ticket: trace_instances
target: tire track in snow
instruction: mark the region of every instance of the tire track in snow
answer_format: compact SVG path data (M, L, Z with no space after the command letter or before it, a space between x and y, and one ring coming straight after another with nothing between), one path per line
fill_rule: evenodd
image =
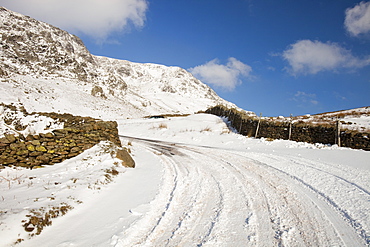
M292 163L296 165L298 165L304 168L310 167L309 168L317 171L320 173L324 173L328 175L332 176L350 185L355 187L360 191L370 196L370 191L357 183L350 181L346 178L340 176L347 175L342 170L340 175L335 174L331 169L334 168L327 165L326 164L326 168L330 170L328 171L324 170L324 168L319 169L321 168L315 167L319 165L323 166L324 167L325 164L316 162L309 161L301 158L291 157L287 158L280 156L278 157L280 158L274 157L273 158L270 154L269 158L274 160L275 162L280 163L281 163L283 158L287 162Z
M218 219L220 208L222 208L223 200L221 192L215 194L211 200L205 200L204 196L210 196L208 195L215 192L208 190L206 194L200 194L204 197L200 197L195 200L193 198L198 187L214 188L216 187L220 190L217 180L216 180L211 173L207 178L206 174L200 172L197 167L193 167L196 171L189 171L191 168L180 164L187 162L188 160L190 165L192 161L183 154L171 146L161 145L155 144L157 151L161 151L167 157L168 161L172 162L177 165L177 169L187 170L186 171L187 176L182 177L184 185L182 189L176 192L178 200L182 200L181 204L183 207L179 208L179 202L177 205L173 205L171 209L172 218L168 217L167 221L163 225L163 229L158 231L158 236L153 238L152 244L161 245L166 242L165 246L174 246L176 242L184 237L184 234L179 233L182 226L185 225L193 225L195 234L194 236L187 234L187 241L192 242L198 242L197 246L201 246L206 240ZM199 219L196 225L194 223L195 218L189 216L193 213L195 205L205 201L206 201L205 207L200 209L201 214L198 214ZM198 179L194 181L199 181L197 187L193 185L195 174ZM181 162L179 162L174 158L181 157ZM197 224L198 225L202 226L201 229L196 229ZM169 207L165 208L170 211Z
M331 198L312 185L297 177L289 173L270 165L275 162L262 162L257 158L253 159L249 157L250 153L246 156L241 156L243 157L253 161L256 163L275 170L298 182L315 193L315 198L309 193L311 200L321 207L333 222L346 245L349 246L355 243L359 246L366 244L370 244L370 237L359 221L351 217L349 212L341 207ZM356 189L356 193L368 195L368 190L357 184L337 175L327 171L324 171L313 166L318 164L315 162L307 160L307 163L301 164L291 157L288 159L278 156L274 156L275 161L279 163L294 164L306 167L310 167L314 170L330 175ZM268 158L272 159L271 155L259 154L259 152L256 156ZM326 205L317 200L317 195L327 202ZM302 195L308 192L305 190L298 189ZM345 220L352 228L348 228L344 223ZM343 218L340 218L333 212L338 212ZM368 215L369 213L365 207L363 212ZM233 155L241 155L237 152L233 151ZM369 202L370 200L364 198L364 203ZM209 152L204 152L205 156L209 154ZM216 148L219 152L223 152L218 148ZM333 188L338 184L332 184ZM223 150L226 152L231 150ZM302 163L303 159L300 159ZM347 173L341 173L344 175ZM352 190L351 193L355 193ZM363 199L363 195L359 195L361 196Z
M303 188L295 187L298 192L307 196L325 213L335 227L346 246L351 246L356 242L355 246L362 246L370 244L370 238L366 231L359 222L355 219L344 209L338 205L338 203L319 189L295 175L273 166L273 162L261 161L261 157L267 158L271 158L270 156L259 154L260 158L252 158L249 156L242 156L248 159L254 160L255 163L270 168L268 169L273 169L279 173L303 185ZM293 163L297 165L298 163L292 161L292 158L288 159L279 156L273 158L279 161L279 163L284 163L288 164ZM319 169L315 169L310 166L304 165L305 167L309 167L315 170L332 176L338 179L338 175L332 174L329 172L323 171ZM355 185L351 181L346 184L348 184L366 194L366 190L362 190L361 186ZM352 227L347 227L344 222L346 222ZM347 179L339 179L342 181L347 182ZM337 183L331 186L339 186ZM317 199L321 197L324 201ZM304 188L310 189L308 191L303 189ZM333 212L339 212L337 214Z
M245 201L243 216L243 223L246 245L290 245L299 243L308 246L325 240L319 239L327 237L331 244L340 244L336 242L340 237L345 245L350 246L354 244L358 246L365 245L364 241L368 243L366 233L359 231L363 239L359 238L354 229L345 223L338 213L338 205L332 204L325 199L325 194L314 188L312 184L301 179L293 174L278 168L268 161L264 163L263 157L249 157L250 153L242 155L235 151L217 149L217 155L211 156L208 148L183 145L157 141L141 140L139 141L148 147L152 144L157 146L157 153L162 150L166 157L165 163L172 163L173 169L177 171L184 169L186 176L177 177L177 181L187 181L188 185L179 189L173 190L174 195L184 194L183 199L188 202L188 206L177 207L173 198L163 217L145 241L136 242L138 246L146 246L155 243L161 246L191 245L197 243L193 246L227 246L224 241L233 241L232 237L226 235L231 230L221 226L223 224L231 224L225 220L228 216L230 191L226 187L240 188L238 192ZM353 187L366 193L366 189L337 174L330 174L335 178ZM291 209L289 214L284 213L284 203L277 203L280 199L288 205L299 204L307 210L301 212L296 208ZM317 173L322 172L330 176L329 171L323 171L307 160L308 164L300 164L311 168ZM277 161L297 166L296 161L277 156ZM198 190L205 186L217 188L218 202L208 189ZM287 230L284 224L286 218L294 222L295 228ZM337 237L332 227L324 225L326 221L320 218L324 214L335 229L339 236ZM315 236L315 226L320 227L325 233ZM268 211L267 216L257 210L259 206ZM286 193L280 187L279 182L285 182ZM289 242L289 234L296 234L293 242ZM308 217L315 222L304 222L304 216ZM208 183L203 183L199 181L208 176ZM222 181L223 176L231 176L230 180ZM253 198L248 192L256 193L258 199ZM298 195L291 197L289 190L294 191ZM253 230L258 239L253 243ZM251 162L254 169L251 174L250 167ZM238 163L241 156L245 161ZM190 186L192 182L196 182L196 186ZM209 176L210 172L213 176L212 180ZM271 172L275 172L275 179ZM253 185L252 180L256 180ZM284 192L282 196L278 194ZM298 230L299 234L294 233ZM220 180L218 184L216 180Z
M164 174L162 178L162 184L161 189L155 198L162 203L155 206L151 205L152 209L149 215L136 221L125 230L119 237L120 239L114 246L118 247L129 246L139 246L143 243L145 243L158 226L160 223L172 199L171 195L177 187L178 171L172 162L163 164L165 165Z
M188 163L187 169L193 168L197 170L192 172L189 177L183 177L182 179L191 183L201 181L197 185L186 190L179 190L180 186L177 186L176 192L184 201L190 201L186 198L192 198L196 194L202 194L194 204L187 207L179 207L171 202L172 207L168 208L175 211L171 213L167 211L163 217L171 215L167 220L163 219L159 223L163 225L163 229L157 226L155 231L151 232L151 235L144 240L140 239L137 245L144 246L148 244L162 246L178 246L188 245L192 242L196 246L210 246L210 242L219 240L218 236L214 236L214 230L224 225L222 229L226 238L235 238L229 241L229 243L236 243L237 238L243 238L241 244L245 244L247 240L245 232L245 219L250 213L245 204L242 204L242 208L233 208L225 211L225 195L229 197L229 203L233 199L235 202L244 201L237 198L230 192L226 193L232 186L232 184L224 185L221 181L225 173L224 169L218 164L213 165L214 160L205 160L203 155L199 155L200 160L196 158L183 155L178 151L168 149L171 148L167 146L161 149L165 152L164 158L169 160L174 163L178 163L181 167ZM247 211L244 218L238 217L241 227L242 234L237 233L230 236L230 229L226 228L230 220L227 214L232 210ZM191 215L191 217L179 220L178 216L181 212L182 215ZM131 243L133 238L132 238L124 243ZM156 151L160 151L157 144ZM214 169L212 172L208 168ZM200 188L201 193L197 192ZM180 155L171 155L175 153Z
M250 197L246 191L250 189L249 194L251 193L258 199L253 199L259 210L249 209L247 205L243 205L239 208L232 208L227 212L226 208L221 208L214 210L218 212L216 218L222 218L222 221L210 220L211 226L208 231L204 236L201 236L202 240L197 246L210 246L228 243L235 244L237 240L224 235L230 235L230 230L229 226L231 221L229 217L236 212L244 209L243 214L239 215L237 220L241 229L238 233L239 238L243 238L243 241L237 243L244 245L248 243L250 245L267 245L279 245L280 238L276 234L278 226L277 220L272 221L269 213L264 212L267 207L267 212L270 212L271 205L269 205L268 197L260 187L259 184L253 186L249 185L247 190L244 181L249 181L230 170L228 162L224 161L219 162L219 157L210 157L201 153L192 151L193 153L197 153L198 157L192 157L191 161L193 162L200 159L208 160L202 168L213 174L217 174L217 179L221 181L219 184L223 184L223 188L219 187L219 190L225 191L228 189L234 190L235 182L239 183L241 190L236 193L232 191L222 192L222 196L228 195L229 199L228 200L230 205L238 203L244 198ZM254 224L254 235L259 237L253 241L253 234L247 234L247 223L252 224L254 220L255 215L260 215L258 222ZM221 180L225 175L231 177L224 181ZM180 163L184 163L184 159L179 161ZM239 195L239 198L235 198L235 195ZM174 242L171 242L171 246L174 246ZM231 229L236 228L235 226L231 226ZM168 147L163 149L168 151ZM210 166L210 162L215 164ZM187 153L190 157L195 155L190 155ZM168 154L169 158L172 154ZM271 226L275 224L275 228Z
M277 245L277 243L274 239L274 233L271 220L270 219L270 207L268 199L262 188L257 184L252 182L251 178L239 172L235 173L230 163L222 159L222 157L213 155L209 153L202 152L199 150L191 148L182 147L200 155L207 157L215 162L220 167L226 172L236 178L235 184L228 184L232 188L238 184L242 191L238 193L239 198L246 198L247 205L250 205L249 213L247 210L243 216L245 232L247 241L243 244L248 244L249 246L260 245L259 239L264 241L268 245ZM268 209L266 211L262 209Z
M164 147L157 145L154 148L156 152L161 152L165 155L159 155L168 174L175 173L173 181L164 181L157 197L152 203L152 209L143 218L139 220L122 234L123 238L118 246L174 246L174 243L187 239L185 243L197 243L200 247L212 230L213 222L216 222L218 217L218 209L222 207L222 198L212 189L217 186L217 182L209 173L208 177L198 171L197 167L186 167L177 163L173 160L172 155L176 152L178 157L182 156L180 153L168 146ZM189 232L194 234L184 238L180 235ZM191 229L181 233L181 229L187 227L192 227ZM144 147L153 151L153 145ZM207 188L201 190L198 188Z
M277 186L272 187L269 183L272 177L271 175L264 177L262 176L267 174L261 174L259 178L255 176L239 179L239 181L250 181L257 180L256 186L260 186L260 194L255 190L250 190L259 200L255 204L262 208L268 212L267 216L263 217L259 216L259 227L264 226L264 229L258 229L257 234L258 235L265 233L265 236L258 238L258 245L266 245L283 246L284 244L282 238L288 239L286 235L290 234L291 230L286 227L282 222L286 221L287 218L297 222L292 225L297 226L307 224L307 222L302 223L297 215L305 213L296 210L295 214L283 214L282 209L278 209L284 204L279 204L279 201L285 201L286 204L289 204L285 198L278 195L281 191L277 190ZM225 160L224 155L226 154L218 155L212 155L208 152L200 152L199 149L193 150L192 151L202 156L207 157L222 168L228 170L227 174L234 176L237 174L241 175L249 173L245 171L236 173L236 166ZM318 239L314 236L302 238L298 235L308 234L304 232L308 232L315 233L315 227L311 226L310 229L304 229L295 236L294 244L310 246L314 243L314 245L323 245L318 243ZM323 230L334 239L335 239L335 234L330 234L328 230L323 226ZM300 203L296 200L292 203L292 197L290 203L291 204ZM337 242L326 242L326 244L337 244ZM258 210L252 210L256 214ZM229 156L230 161L234 159ZM234 184L229 184L231 188ZM246 216L246 221L250 217ZM210 240L207 244L212 243ZM206 167L211 171L210 167ZM246 188L245 184L242 188ZM301 218L305 218L304 214ZM320 238L324 238L323 234ZM217 240L217 236L213 238ZM343 224L343 221L338 223ZM336 238L339 242L339 237ZM248 245L252 244L250 241ZM230 169L231 166L234 170ZM277 197L272 200L273 197ZM266 192L271 192L267 194ZM213 235L218 235L214 233ZM309 228L310 226L305 227Z
M259 187L260 193L256 193L257 191L252 190L251 193L255 195L252 199L257 206L253 211L257 215L260 208L265 209L268 213L267 217L258 216L258 233L259 237L258 245L271 246L298 245L296 246L314 246L330 245L337 244L329 241L336 238L335 234L330 234L330 230L326 230L325 236L321 234L320 239L315 235L303 237L300 235L307 235L307 232L314 233L318 228L309 221L302 222L308 217L317 219L312 214L308 215L312 208L304 211L297 209L297 204L302 204L299 200L289 194L288 187L284 190L278 189L276 185L271 184L273 176L263 173L256 173L255 168L253 169L254 164L247 162L248 169L241 163L234 165L226 160L227 153L212 155L208 152L203 154L216 159L224 160L224 163L229 165L230 173L237 174L245 181L252 183ZM284 182L279 180L274 182L280 186ZM326 242L321 239L326 239L326 235L330 235ZM290 214L284 213L286 211L292 212ZM293 225L293 227L287 227L288 224ZM235 160L235 158L228 157L231 160ZM289 200L285 199L289 196ZM303 208L303 204L299 207ZM303 225L303 227L298 226Z

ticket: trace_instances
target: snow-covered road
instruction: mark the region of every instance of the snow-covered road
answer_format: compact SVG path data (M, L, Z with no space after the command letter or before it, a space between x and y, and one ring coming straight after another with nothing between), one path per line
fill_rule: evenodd
M358 181L358 176L339 168L313 162L306 159L295 159L278 155L270 156L258 154L245 154L235 151L175 144L134 139L145 149L157 153L165 169L163 180L156 198L152 201L150 210L117 238L116 246L277 246L362 246L369 242L369 237L366 233L368 215L351 215L351 205L345 202L363 198L362 202L357 202L356 207L364 207L361 211L365 213L369 207L369 193L364 187L368 181ZM313 179L309 174L313 172L317 175Z
M25 193L31 190L43 192L45 199L37 198L37 203L48 203L51 194L57 200L74 203L67 198L83 201L64 216L55 219L52 226L46 227L40 235L23 241L19 246L113 246L117 247L128 246L366 246L370 244L370 152L355 150L279 140L271 141L244 137L229 131L223 120L211 115L200 114L182 118L119 120L119 129L123 145L129 148L136 162L136 169L120 168L118 176L109 184L96 182L115 161L105 150L103 144L73 159L49 168L50 174L45 174L45 169L14 171L47 184L11 184L12 191L5 183L3 190L7 211L25 210L26 201L22 199L33 200ZM20 222L4 220L2 228L7 229L9 241L16 238L19 230L11 230ZM11 177L17 174L3 174Z

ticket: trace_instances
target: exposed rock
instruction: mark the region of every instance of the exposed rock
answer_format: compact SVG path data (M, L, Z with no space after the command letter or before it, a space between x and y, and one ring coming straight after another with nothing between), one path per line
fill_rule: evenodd
M14 163L18 162L17 161L15 158L9 157L10 158L2 159L2 164L4 165L8 165Z
M32 135L28 135L25 139L27 141L33 141L34 139Z
M32 232L35 228L36 227L32 224L28 224L24 227L25 229L25 231L30 232Z
M74 147L69 151L72 153L76 153L80 151L80 148L78 147Z
M6 137L0 138L0 164L7 166L10 165L28 167L37 167L41 165L50 165L61 162L66 159L74 157L97 144L101 141L109 141L115 144L116 146L121 147L121 143L118 134L117 123L112 121L102 121L87 117L73 116L69 114L45 113L36 113L52 117L64 123L65 128L54 130L53 133L42 133L35 135L29 135L23 139L13 135L6 135ZM118 155L122 160L124 165L130 167L134 167L135 163L126 151L121 150Z
M29 145L28 143L27 148L30 152L34 152L36 149L34 145L30 144Z
M14 134L5 134L5 138L7 139L8 143L12 143L16 141L16 138Z
M133 111L125 111L132 115L139 115L144 116L153 111L160 113L176 113L182 111L186 113L193 113L215 104L222 103L229 105L233 104L222 99L209 87L195 78L191 73L178 67L170 67L162 65L137 63L92 55L79 38L67 32L48 24L1 7L0 16L0 70L0 76L15 84L21 81L27 82L30 78L37 80L54 81L66 80L76 86L77 91L82 89L77 94L85 95L89 87L89 93L101 99L108 99L100 104L107 106L105 110L115 112L120 108L118 103L116 107L108 101L120 102ZM46 99L53 99L55 93L43 87L43 82L36 87L34 83L30 88L25 82L23 90L27 94L31 94L35 91ZM158 93L169 94L174 103L164 107L150 97ZM143 103L152 100L153 104L144 109L131 102ZM47 100L55 108L64 108L56 104L54 100ZM21 101L26 101L30 96L19 96ZM178 104L178 102L189 102L189 104ZM17 129L25 127L17 124ZM198 104L192 103L194 99ZM78 102L84 102L83 98ZM178 97L183 99L177 101ZM75 90L72 85L71 90Z
M32 145L37 146L41 145L40 141L38 140L32 140L31 143Z
M22 15L1 7L0 15L4 21L0 27L1 32L0 41L5 49L3 49L2 55L9 58L9 70L14 73L24 74L28 72L38 73L43 75L58 74L65 75L67 70L72 75L79 75L79 79L86 80L92 78L88 68L95 66L95 60L83 44L83 42L77 37L50 25ZM13 25L6 25L8 20ZM14 25L18 28L13 28Z
M41 152L47 152L47 149L43 146L36 146L36 151Z
M4 145L8 145L10 143L8 139L4 137L0 138L0 144Z
M91 94L92 96L99 97L106 99L107 98L104 93L103 89L99 86L94 86L92 89Z
M30 157L34 157L39 156L43 154L43 152L35 151L31 152L29 154Z
M18 156L28 156L29 152L28 150L21 149L17 151L16 154Z
M19 148L18 144L12 143L11 143L9 147L10 147L11 151L12 149L13 151L18 149Z
M122 160L122 165L126 167L130 167L133 168L135 167L135 163L134 161L126 149L118 149L116 152L116 157L121 160Z
M54 137L53 133L50 132L43 135L45 136L43 137L48 138L54 138Z

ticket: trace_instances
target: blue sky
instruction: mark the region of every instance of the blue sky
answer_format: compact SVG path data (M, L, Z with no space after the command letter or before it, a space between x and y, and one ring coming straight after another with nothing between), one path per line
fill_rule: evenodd
M174 0L112 0L108 1L94 0L0 0L0 4L10 9L50 23L78 35L93 54L143 63L156 63L171 66L179 66L190 71L198 78L212 87L220 96L246 110L250 110L267 116L311 114L366 106L370 106L370 1L338 0L233 0Z

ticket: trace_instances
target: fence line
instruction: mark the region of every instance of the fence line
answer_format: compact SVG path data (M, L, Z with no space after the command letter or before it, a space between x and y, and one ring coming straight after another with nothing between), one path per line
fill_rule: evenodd
M262 113L260 113L260 117L259 117L257 126L255 134L255 138L257 138L259 129L262 116Z
M231 125L234 129L239 130L239 133L250 137L254 136L255 138L260 137L276 139L282 139L313 143L336 144L340 146L368 150L370 151L370 132L362 132L351 130L341 130L341 125L339 120L332 124L326 124L320 125L309 123L293 123L292 114L288 122L284 122L273 120L267 120L262 118L262 112L258 118L257 118L235 109L230 109L223 106L217 106L207 110L206 113L227 117L229 120Z

